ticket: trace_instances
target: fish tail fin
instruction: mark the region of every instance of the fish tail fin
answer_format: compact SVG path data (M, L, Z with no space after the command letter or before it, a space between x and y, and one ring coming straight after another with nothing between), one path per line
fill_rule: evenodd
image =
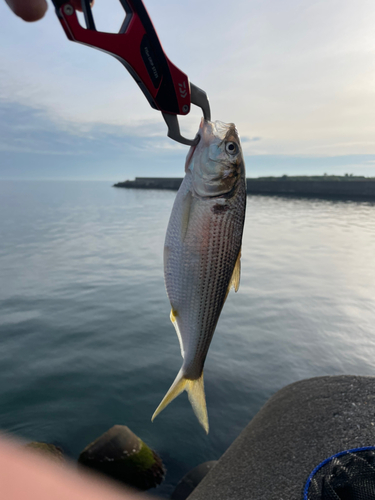
M152 422L155 418L168 404L185 390L188 392L188 397L194 412L199 422L208 435L209 428L207 411L205 397L203 378L203 370L201 376L197 379L193 380L186 378L181 369L174 382L152 416Z
M188 380L187 384L186 389L188 393L188 397L191 404L194 412L199 422L202 426L208 435L209 427L207 410L205 396L203 376L203 370L201 375L198 379L194 380Z
M151 419L153 421L158 414L173 400L185 390L188 381L183 375L182 370L180 370L175 379L172 385L155 411Z

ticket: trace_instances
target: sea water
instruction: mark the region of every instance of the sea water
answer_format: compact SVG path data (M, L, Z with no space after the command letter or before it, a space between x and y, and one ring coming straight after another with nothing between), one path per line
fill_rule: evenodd
M366 202L260 196L248 197L242 256L242 272L239 292L229 294L209 351L205 367L205 385L211 433L207 437L193 413L185 393L177 399L151 423L151 416L177 374L181 364L179 343L169 318L170 307L164 288L162 255L164 238L175 192L112 188L107 182L21 182L2 181L0 185L0 429L24 439L51 442L61 446L68 457L75 459L86 445L115 424L125 424L161 455L168 470L165 481L154 493L166 498L186 472L205 461L218 459L270 396L285 385L308 377L343 374L375 375L375 204Z

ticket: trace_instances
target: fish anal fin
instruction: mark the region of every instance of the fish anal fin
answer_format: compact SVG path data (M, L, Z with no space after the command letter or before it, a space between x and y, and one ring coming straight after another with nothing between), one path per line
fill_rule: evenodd
M172 307L171 309L170 318L171 321L174 327L179 341L181 353L182 358L184 358L184 350L181 333L177 322L178 312L177 310Z
M197 379L193 380L186 378L183 374L181 369L174 382L152 416L151 420L153 421L158 414L172 401L185 390L188 392L188 397L194 412L197 417L199 422L207 433L209 432L209 428L207 410L205 398L203 378L203 370L201 376Z
M176 322L176 318L178 315L178 311L172 307L171 309L170 318L171 321L174 325Z

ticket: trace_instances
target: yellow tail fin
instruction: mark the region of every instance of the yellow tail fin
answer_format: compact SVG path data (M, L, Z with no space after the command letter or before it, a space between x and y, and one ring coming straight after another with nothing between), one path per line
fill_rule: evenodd
M188 392L188 397L195 414L197 417L199 422L208 435L209 429L208 418L205 398L203 378L203 370L199 379L193 380L185 378L180 370L174 382L161 402L154 413L151 420L153 421L158 414L174 399L185 390Z

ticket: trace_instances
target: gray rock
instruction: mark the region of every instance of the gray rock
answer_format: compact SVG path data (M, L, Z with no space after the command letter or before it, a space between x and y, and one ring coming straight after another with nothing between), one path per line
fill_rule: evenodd
M126 426L116 425L87 446L81 453L79 457L78 462L83 465L100 472L130 486L143 491L158 485L163 481L165 473L165 469L159 456L152 450Z
M187 473L183 478L177 485L174 491L171 496L171 500L185 500L191 493L195 488L207 474L214 466L218 461L208 461L199 465Z

